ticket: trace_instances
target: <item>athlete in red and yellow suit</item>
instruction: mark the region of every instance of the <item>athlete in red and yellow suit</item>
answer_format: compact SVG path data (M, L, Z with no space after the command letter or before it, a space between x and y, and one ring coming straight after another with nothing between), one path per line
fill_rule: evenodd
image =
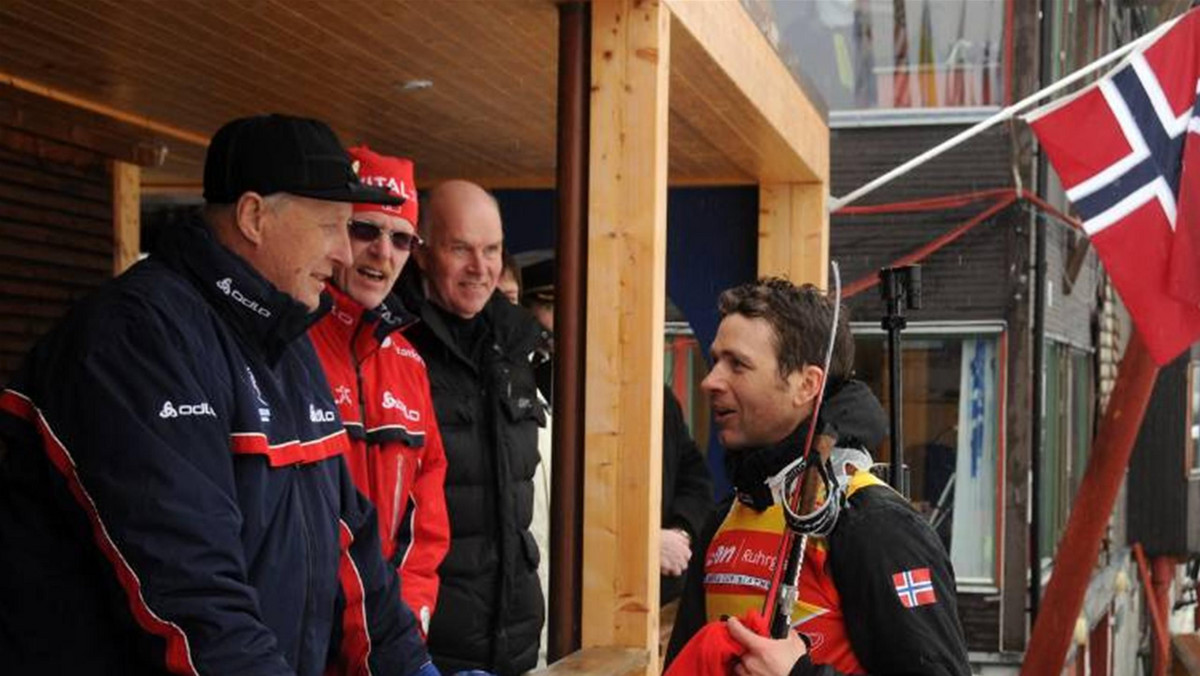
M809 537L801 574L798 601L792 611L792 627L809 640L809 653L794 665L789 676L836 676L840 674L968 676L970 671L964 634L958 619L954 576L949 557L934 531L903 497L865 470L854 472L845 487L846 498L833 530L826 538ZM761 609L770 585L785 524L781 511L764 482L795 458L808 430L806 421L777 445L737 450L731 473L738 497L714 515L694 546L706 555L692 558L666 659L669 665L705 623ZM882 410L863 384L851 380L832 390L822 415L839 440L869 446L882 435L874 428L882 426Z
M775 504L761 512L735 499L723 522L716 532L706 552L704 569L705 611L708 622L724 617L741 617L749 610L762 608L766 592L771 583L784 526L782 507ZM851 647L844 620L840 595L827 571L828 546L824 538L809 536L801 571L799 595L791 615L792 627L809 638L809 650L815 664L829 664L844 673L866 673ZM857 475L850 488L851 493L863 486L880 483L874 476L864 472Z

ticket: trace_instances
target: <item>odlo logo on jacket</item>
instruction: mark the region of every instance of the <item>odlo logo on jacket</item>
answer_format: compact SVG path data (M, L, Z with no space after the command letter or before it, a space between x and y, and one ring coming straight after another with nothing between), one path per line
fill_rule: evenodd
M218 417L208 402L202 402L194 404L182 404L177 407L170 401L166 401L159 413L160 418L167 419L185 416L205 416Z
M408 421L416 422L420 422L420 412L409 409L401 400L397 398L389 391L384 390L382 403L383 409L391 409L398 410Z
M271 315L270 311L265 308L261 307L257 301L250 299L245 296L237 289L233 287L231 278L227 277L216 282L216 286L226 295L245 307L265 318L269 318Z
M336 418L334 411L323 410L317 407L313 404L310 404L310 421L315 423L326 422L334 422Z

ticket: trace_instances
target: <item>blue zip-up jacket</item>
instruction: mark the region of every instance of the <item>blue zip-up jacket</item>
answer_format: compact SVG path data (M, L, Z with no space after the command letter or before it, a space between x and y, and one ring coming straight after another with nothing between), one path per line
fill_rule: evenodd
M347 440L305 328L318 317L268 283L241 259L220 245L198 218L169 227L157 252L80 304L36 346L0 400L0 664L15 674L323 674L329 666L342 673L425 674L433 670L411 613L401 602L396 574L381 558L375 513L353 485L341 455Z

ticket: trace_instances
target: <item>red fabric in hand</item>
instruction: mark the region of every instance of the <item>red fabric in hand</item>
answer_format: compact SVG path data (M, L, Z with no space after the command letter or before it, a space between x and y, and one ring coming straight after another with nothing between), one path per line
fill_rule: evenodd
M671 664L663 676L725 676L731 674L737 659L746 652L746 648L731 637L724 621L714 621L708 623L690 639ZM767 636L767 624L760 611L750 610L739 618L742 624L759 635Z

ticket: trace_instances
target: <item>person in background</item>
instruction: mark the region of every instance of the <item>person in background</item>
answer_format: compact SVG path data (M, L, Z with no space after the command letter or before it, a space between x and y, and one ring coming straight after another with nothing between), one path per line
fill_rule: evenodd
M319 121L278 114L232 120L213 136L204 163L204 208L163 232L153 253L83 301L35 346L0 399L0 532L0 660L9 674L252 674L266 676L317 676L328 671L430 676L437 673L421 641L414 616L400 600L398 577L382 558L374 509L355 487L342 456L349 446L317 357L304 332L329 308L322 294L336 267L351 264L347 228L352 203L398 204L396 196L361 184L333 131Z
M550 532L549 513L551 496L552 440L553 423L549 401L539 384L539 400L546 412L546 423L538 430L538 447L540 462L533 478L534 491L533 514L530 528L541 554L538 566L538 575L544 602L544 610L548 613ZM521 270L506 250L499 288L512 303L517 304L522 295L521 282ZM546 666L547 636L547 625L543 623L539 644L538 667ZM533 359L535 370L550 359L547 348L535 348ZM506 276L515 283L511 293L503 288ZM543 333L548 344L549 332Z
M521 285L520 303L530 311L538 322L546 330L546 339L539 344L535 350L534 363L535 378L539 389L547 402L553 402L553 350L555 291L555 260L551 253L535 252L539 258L520 269Z
M502 258L502 267L499 279L498 278L497 288L512 304L519 304L521 284L521 270L516 264L511 254L505 249Z
M683 589L684 577L694 552L692 544L700 535L714 508L713 489L710 471L689 431L680 402L670 387L664 386L660 555L660 602L664 605L678 599Z
M549 256L543 254L538 260L531 262L522 268L521 273L523 282L521 302L548 331L554 332L555 280L555 260L551 251Z
M351 444L345 456L357 488L376 505L383 555L401 576L401 596L418 619L425 635L438 598L438 569L449 547L450 536L444 491L446 463L424 363L401 331L415 320L390 291L419 239L416 233L418 202L411 160L379 155L365 146L348 149L362 182L381 188L404 202L400 205L354 204L349 226L351 258L348 263L335 265L329 290L334 308L309 331Z
M714 507L712 480L705 458L700 452L690 434L682 408L674 392L664 385L660 554L660 602L665 605L678 598L683 587L683 577L692 554L691 542L697 537ZM521 296L525 304L548 331L552 331L555 296L555 257L542 257L522 269L522 278L525 282ZM544 359L534 361L539 384L552 382L552 360L549 353ZM553 351L551 342L547 351Z
M451 523L451 547L440 569L441 591L427 640L436 665L447 673L476 668L504 676L522 673L536 666L544 615L543 598L537 574L540 553L530 528L534 493L533 477L539 463L538 430L545 420L529 359L543 332L524 309L514 305L495 290L502 265L503 229L496 199L476 184L453 179L432 188L420 215L420 234L426 243L415 252L418 268L406 271L399 284L403 300L422 320L405 333L426 362L447 459L446 497Z

